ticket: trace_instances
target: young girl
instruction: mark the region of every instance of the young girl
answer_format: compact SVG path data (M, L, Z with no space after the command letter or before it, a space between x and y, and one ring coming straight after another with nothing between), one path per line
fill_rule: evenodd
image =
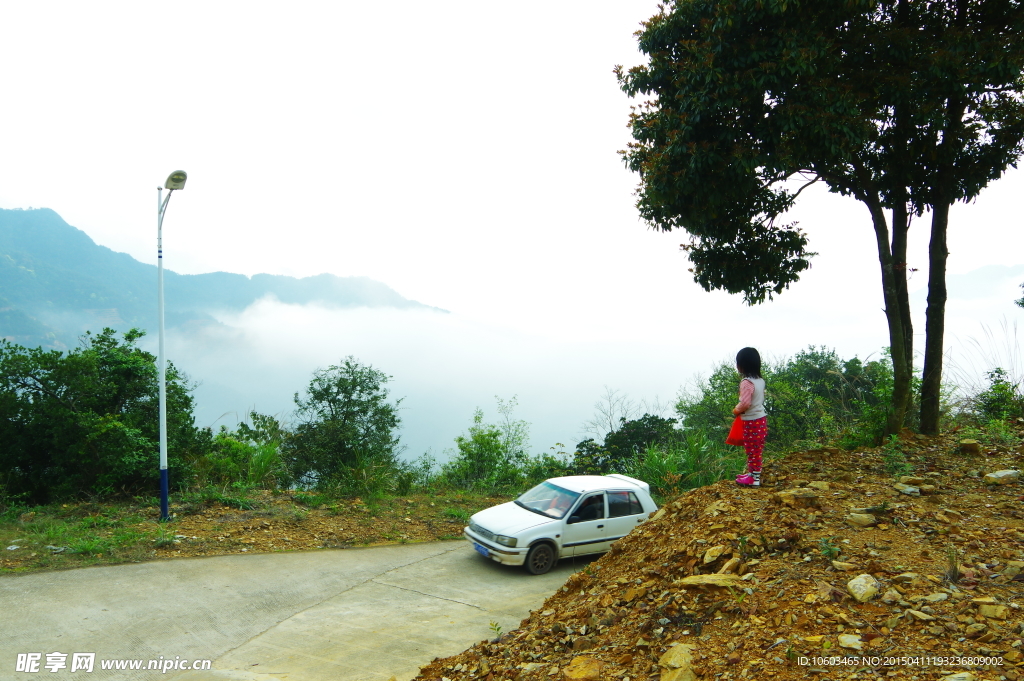
M739 351L736 358L736 369L742 377L739 388L739 402L733 410L733 414L739 416L743 422L743 442L747 457L746 473L736 476L736 482L741 485L760 487L761 457L767 432L766 415L763 404L765 383L761 376L761 359L757 350L751 347L746 347Z

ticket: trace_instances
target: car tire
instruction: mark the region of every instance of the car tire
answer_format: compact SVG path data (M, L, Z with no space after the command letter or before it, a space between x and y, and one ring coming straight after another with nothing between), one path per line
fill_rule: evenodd
M541 543L532 547L528 553L526 558L525 565L526 569L532 574L539 575L547 573L555 565L555 554L553 549L550 544L545 543Z

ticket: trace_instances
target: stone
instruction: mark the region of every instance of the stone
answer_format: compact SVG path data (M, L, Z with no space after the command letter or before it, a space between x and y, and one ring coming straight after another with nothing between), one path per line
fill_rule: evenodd
M1007 469L1009 470L1002 470L986 474L983 479L983 483L990 484L1001 485L1017 481L1020 477L1020 470Z
M839 634L838 639L839 645L844 648L859 650L863 650L863 642L858 634Z
M713 574L709 575L693 575L684 578L675 583L677 586L684 587L699 586L724 587L737 587L742 586L741 582L744 581L740 577L734 574Z
M913 496L920 496L920 488L912 486L901 483L897 483L892 486L902 494Z
M982 604L978 606L978 613L983 616L994 619L1004 620L1008 618L1009 614L1009 609L1003 605Z
M807 487L819 490L820 491L829 491L831 488L830 483L825 481L814 481L809 483L808 483Z
M909 609L905 611L905 615L909 615L914 618L920 621L930 621L935 619L935 617L927 613L917 610Z
M863 513L851 513L847 515L846 520L850 525L858 527L869 527L877 524L878 520L874 515Z
M962 439L959 444L959 449L961 454L972 455L980 455L981 451L980 443L976 440L970 439Z
M939 681L976 681L976 676L970 672L964 671L941 677Z
M795 508L819 507L820 503L816 490L804 487L781 491L773 494L773 499L778 503Z
M717 545L706 550L703 559L703 564L708 564L716 560L727 548L723 545Z
M659 665L668 669L676 669L692 667L693 659L693 651L695 647L693 644L677 644L670 647L661 657L658 662Z
M856 569L856 565L852 563L845 562L834 560L832 560L831 563L834 569L842 571L850 571Z
M934 484L923 484L919 486L920 494L933 494L936 492L937 488Z
M942 592L936 592L923 597L923 600L933 603L947 600L949 598L949 594Z
M598 681L601 677L603 666L600 660L590 656L576 656L562 671L564 678L570 681Z
M902 573L896 576L892 580L893 582L902 583L909 583L914 581L919 578L919 573L910 572Z
M953 518L941 511L935 514L935 519L940 522L947 524L953 524L954 522Z
M967 626L965 630L965 636L969 639L979 638L987 629L986 624L975 623Z
M894 589L889 588L883 595L881 599L884 603L891 604L899 602L902 598L901 594Z
M718 574L724 574L735 573L741 564L741 559L737 557L732 557L718 570Z
M681 668L669 671L660 675L660 681L697 681L697 677L692 669L685 669Z
M909 485L914 486L919 486L928 482L926 478L915 476L902 476L899 480L900 483Z
M864 573L850 580L847 584L847 591L859 602L866 602L878 595L881 585L872 575Z

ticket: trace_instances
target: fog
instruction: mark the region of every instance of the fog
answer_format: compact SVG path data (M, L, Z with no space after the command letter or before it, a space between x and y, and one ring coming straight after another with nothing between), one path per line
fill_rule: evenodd
M884 318L873 296L854 296L840 305L821 304L821 295L850 273L819 268L809 273L804 283L771 304L747 309L733 296L705 293L693 284L680 292L686 315L650 316L644 306L611 315L606 321L565 333L552 333L539 324L501 325L457 313L383 308L329 309L314 305L288 305L267 297L238 314L214 313L220 323L168 330L167 356L196 382L197 425L231 428L252 409L292 420L294 393L303 391L315 369L338 363L348 354L391 375L391 398L401 398L403 456L412 459L428 451L441 460L470 423L475 407L483 408L486 419L497 420L495 397L518 399L515 415L530 424L532 452L541 453L558 443L571 447L586 436L584 423L595 415L595 403L608 388L634 399L671 407L680 392L720 361L728 361L749 337L755 339L768 358L780 359L813 344L834 348L843 357L877 358L887 339ZM991 266L949 278L950 300L947 318L949 379L978 386L985 371L999 365L1019 374L1012 300L1019 295L1024 267ZM919 352L923 345L924 288L913 292ZM149 335L142 345L155 351L155 337Z

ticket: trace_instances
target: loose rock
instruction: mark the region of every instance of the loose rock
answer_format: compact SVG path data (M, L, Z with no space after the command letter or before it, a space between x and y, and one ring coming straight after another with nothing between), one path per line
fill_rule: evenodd
M859 602L865 602L871 599L878 594L881 585L872 575L864 573L854 578L847 583L847 591Z

